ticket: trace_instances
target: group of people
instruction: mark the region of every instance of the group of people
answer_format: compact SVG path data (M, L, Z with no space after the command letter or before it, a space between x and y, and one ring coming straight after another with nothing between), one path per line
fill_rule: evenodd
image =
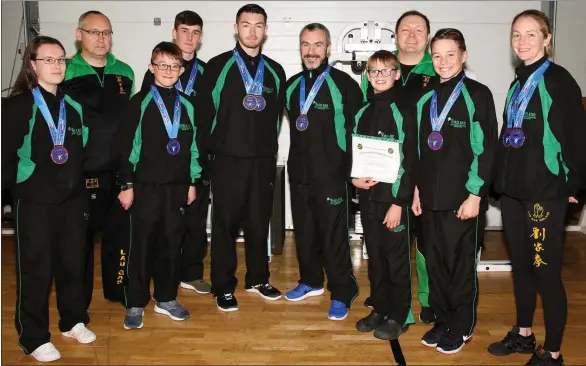
M147 304L153 299L154 311L178 321L189 319L191 313L177 302L177 286L203 294L213 292L219 311L237 311L236 238L242 226L245 239L246 274L244 288L270 301L283 297L270 283L267 243L279 133L284 110L289 119L291 144L288 161L293 218L300 282L283 296L291 302L324 294L324 268L331 300L328 319L344 320L359 292L350 257L348 229L349 187L357 189L369 261L370 296L364 304L373 310L356 323L357 330L385 340L395 340L415 322L411 304L411 234L417 235L416 259L421 322L433 325L420 342L445 354L458 353L474 333L478 295L477 254L483 235L489 193L500 197L505 235L510 249L517 310L516 324L503 340L488 347L495 357L518 353L533 354L528 364L563 365L560 349L567 308L561 272L565 210L585 186L586 158L579 147L586 130L586 117L577 83L565 69L550 60L551 25L544 13L527 9L513 18L510 43L520 62L508 93L500 136L492 93L486 86L466 76L467 49L463 34L455 28L442 28L430 39L430 20L418 11L405 12L396 22L397 51L377 51L369 58L361 87L351 76L329 65L330 32L322 23L307 24L298 34L303 71L287 79L282 65L261 52L268 26L265 9L252 3L239 9L234 27L238 39L234 48L204 62L195 55L204 30L202 18L191 10L177 14L171 41L155 45L140 92L135 93L133 69L110 54L113 32L109 18L95 10L81 15L76 33L82 49L68 60L59 40L39 35L27 45L20 74L2 109L2 151L3 185L10 188L16 200L17 303L15 321L20 347L41 362L57 360L61 355L50 341L47 297L55 277L60 332L82 343L93 343L97 336L86 327L93 288L94 234L101 231L102 281L105 299L125 304L124 329L141 329ZM352 143L356 137L370 137L399 143L400 166L394 184L352 175ZM531 328L538 290L542 294L547 337L538 348ZM211 286L203 280L203 261L207 248L206 222L212 192Z

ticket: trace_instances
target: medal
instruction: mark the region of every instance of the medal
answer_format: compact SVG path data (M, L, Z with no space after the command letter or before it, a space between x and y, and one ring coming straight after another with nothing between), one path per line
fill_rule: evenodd
M68 153L67 149L63 146L59 145L60 146L54 146L50 154L52 161L56 164L60 165L65 163L68 159Z
M41 93L39 87L37 87L32 90L33 97L35 102L42 114L47 124L54 146L50 153L50 157L55 164L64 164L68 159L68 152L64 146L66 127L66 115L65 98L61 99L59 110L58 124L56 127L53 118Z
M266 105L266 101L262 96L264 77L264 59L261 55L256 74L253 80L242 58L236 49L233 49L233 56L236 62L247 93L243 100L243 105L246 110L250 110L261 111L265 109Z
M191 96L196 78L197 74L198 66L198 61L196 57L194 63L194 64L190 74L186 88L183 90L182 84L180 79L178 79L176 84L175 85L176 89L180 91L185 93L186 95Z
M510 135L510 146L517 148L521 147L524 143L525 139L525 135L523 131L520 129L513 129Z
M505 147L509 147L511 144L510 140L511 138L511 131L513 131L509 128L506 128L503 135L503 144Z
M176 139L170 139L167 145L167 152L171 155L176 155L179 153L180 149L180 144L178 140Z
M300 131L305 131L307 128L309 123L308 118L306 115L300 115L296 120L296 128Z
M431 149L435 151L439 150L442 147L443 143L443 136L438 132L434 131L433 133L432 131L428 137L428 144Z

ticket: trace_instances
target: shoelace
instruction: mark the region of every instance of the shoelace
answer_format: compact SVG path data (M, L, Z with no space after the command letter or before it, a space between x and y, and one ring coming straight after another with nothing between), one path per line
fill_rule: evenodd
M142 315L143 311L143 309L141 308L133 307L128 310L128 315L131 316L137 316Z
M224 294L225 299L228 300L232 300L233 296L234 295L227 293L229 294Z
M171 310L173 310L179 307L179 306L176 300L171 300L173 301L165 302L160 302L161 306L165 307Z

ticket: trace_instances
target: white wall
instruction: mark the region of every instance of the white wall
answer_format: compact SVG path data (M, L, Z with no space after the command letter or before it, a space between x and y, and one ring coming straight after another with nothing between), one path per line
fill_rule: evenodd
M577 81L582 91L582 95L586 97L586 50L584 46L586 42L586 1L580 0L574 0L570 1L558 1L557 6L554 58L555 62L565 67L573 76Z
M16 53L18 42L20 32L20 42L24 42L24 27L21 27L21 21L23 13L23 7L22 2L16 1L7 2L3 1L1 4L1 22L2 26L1 33L1 53L2 51L1 64L2 68L1 75L1 85L2 91L10 86L11 76L13 75L12 82L13 84L20 70L22 61L21 56ZM1 96L7 96L9 92L4 92Z
M370 20L393 22L405 11L416 9L429 16L432 33L442 27L454 27L460 29L465 36L469 54L467 66L474 72L477 80L487 85L493 91L498 115L500 120L508 86L514 77L514 59L509 46L510 23L515 14L529 8L541 9L541 1L323 1L267 1L258 3L268 12L268 38L264 47L264 53L280 62L289 77L301 70L298 46L298 32L306 23L319 21L331 30L334 50L340 32L349 24ZM160 2L104 1L96 2L74 1L40 1L41 33L56 37L64 43L70 55L74 52L74 33L78 15L93 8L108 15L113 23L114 37L113 51L117 57L131 65L136 74L137 83L141 82L153 46L161 40L170 40L175 14L187 8L198 12L204 20L204 37L199 57L206 60L233 47L235 43L233 25L236 12L245 2L237 1L192 1L188 2L170 1ZM280 138L280 160L286 160L289 143L288 124L285 120ZM501 226L500 214L494 209L490 209L487 226ZM286 193L287 227L292 227L289 211L289 197ZM162 26L153 26L154 17L162 18Z

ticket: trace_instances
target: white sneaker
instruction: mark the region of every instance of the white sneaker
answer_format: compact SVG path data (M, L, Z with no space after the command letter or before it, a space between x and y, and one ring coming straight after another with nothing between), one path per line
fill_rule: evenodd
M94 342L96 340L96 336L93 332L86 328L83 323L77 323L71 330L67 332L63 332L62 335L66 337L74 338L79 342L83 344Z
M61 354L50 341L40 346L34 350L31 354L37 361L42 362L49 362L57 360L61 358Z

